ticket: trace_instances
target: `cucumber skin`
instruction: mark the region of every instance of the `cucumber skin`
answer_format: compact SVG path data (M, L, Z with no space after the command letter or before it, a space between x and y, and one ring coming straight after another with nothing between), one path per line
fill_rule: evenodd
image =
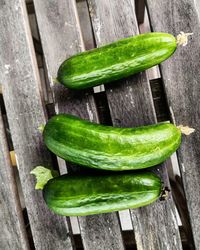
M92 123L74 116L65 114L60 114L51 118L46 125L43 132L44 141L48 149L58 156L68 161L88 167L116 171L141 169L154 166L166 160L179 146L181 142L181 132L175 125L168 123L162 123L136 128L118 128Z
M135 173L119 172L119 173L100 175L79 175L73 176L67 175L63 175L50 180L44 187L43 192L44 199L48 207L57 214L65 216L83 216L110 212L122 210L130 208L136 208L147 205L158 199L161 193L162 186L160 178L154 174L149 172L143 173Z
M64 61L59 68L57 75L57 80L68 88L77 89L84 89L124 78L147 69L164 61L173 54L177 47L176 39L173 35L166 33L152 32L123 39L105 46L88 51L77 54Z

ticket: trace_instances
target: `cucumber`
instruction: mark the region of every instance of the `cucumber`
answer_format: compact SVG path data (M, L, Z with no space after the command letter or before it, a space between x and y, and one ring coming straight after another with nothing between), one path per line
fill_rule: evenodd
M117 171L128 170L141 169L153 166L162 162L168 158L179 146L181 142L181 130L172 124L170 123L162 123L146 126L134 128L117 128L93 123L68 114L60 114L51 118L45 126L43 132L44 142L50 150L58 156L68 161L81 165L94 168Z
M119 173L99 175L63 175L49 180L44 187L43 192L44 199L48 207L57 214L67 216L81 216L111 212L125 209L142 207L151 203L158 199L161 193L162 185L159 177L152 173L135 173L119 172Z
M172 34L152 32L135 36L133 37L123 39L105 46L88 51L80 53L64 61L59 68L57 75L57 80L68 88L77 89L83 89L106 83L124 78L136 73L140 72L160 63L165 60L173 54L177 47L177 42L175 37Z

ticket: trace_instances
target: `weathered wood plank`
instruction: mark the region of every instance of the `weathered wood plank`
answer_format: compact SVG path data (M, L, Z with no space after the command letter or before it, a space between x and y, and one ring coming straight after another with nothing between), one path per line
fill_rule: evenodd
M102 214L97 216L89 216L81 218L81 223L79 218L80 226L80 228L82 236L84 249L95 249L100 250L104 249L115 250L120 250L124 249L124 246L121 234L121 228L119 228L119 220L116 213L110 213L106 214Z
M41 99L39 74L33 49L33 45L24 1L18 0L12 0L8 1L0 0L0 28L1 32L0 41L0 53L1 57L0 64L0 81L3 85L3 93L11 132L18 165L20 178L25 199L26 206L36 249L72 249L71 242L67 225L65 218L54 215L49 211L43 201L42 192L34 190L35 182L35 178L29 172L37 165L50 165L51 161L50 156L45 147L40 133L38 127L46 122L43 106Z
M41 39L48 72L49 80L56 77L56 74L59 66L62 61L76 53L84 50L84 46L79 23L76 6L74 0L52 0L48 1L36 0L34 2ZM108 215L90 216L78 218L80 226L83 243L85 249L103 249L102 246L108 249L123 249L121 231L117 215L115 214L110 214ZM54 96L54 100L57 113L65 112L74 114L89 120L98 121L95 103L91 92L79 91L75 92L67 89L58 83L56 86L52 84L52 89ZM64 170L63 166L59 166Z
M77 8L78 14L80 21L80 25L82 33L84 43L86 51L87 50L92 49L94 46L94 40L92 30L89 13L88 14L88 9L87 2L84 0L78 0L77 3Z
M1 170L0 173L0 184L1 182L0 189L0 225L3 225L1 229L0 240L0 244L1 248L7 250L12 249L21 250L21 249L25 250L29 249L29 244L27 238L25 226L23 219L22 210L21 208L15 180L9 152L3 122L1 111L0 112L0 156L1 154L0 161Z
M190 246L190 249L194 249L194 245L193 236L191 228L189 216L188 211L186 208L187 207L187 203L185 198L181 177L177 175L172 179L170 178L172 193L177 209L179 213L182 224L183 230L185 233L187 241Z
M200 173L199 169L200 157L200 146L199 148L200 133L198 128L200 123L200 108L199 95L200 91L199 78L200 80L199 73L200 63L199 59L200 55L200 47L199 43L200 35L200 13L196 12L199 10L199 5L198 1L188 0L180 0L174 1L170 0L166 2L157 0L148 0L147 2L150 16L151 24L154 31L159 31L168 32L177 35L181 31L195 33L187 46L179 48L171 58L165 62L161 64L162 75L169 106L171 110L172 115L175 119L176 124L183 124L196 128L196 132L188 137L183 137L182 143L178 155L180 166L189 212L196 249L200 249L200 197L197 195L200 191Z
M129 78L125 81L121 81L105 86L111 113L113 124L117 126L129 127L153 123L156 121L152 98L148 81L145 73L141 73ZM174 202L170 199L163 203L157 202L148 207L136 210L131 210L132 220L138 249L182 249L177 223L175 219ZM89 8L97 45L99 46L121 38L130 36L138 33L137 23L135 15L134 2L129 0L109 1L104 0L100 1L96 0L88 0ZM165 166L159 169L164 180L167 181L167 174Z

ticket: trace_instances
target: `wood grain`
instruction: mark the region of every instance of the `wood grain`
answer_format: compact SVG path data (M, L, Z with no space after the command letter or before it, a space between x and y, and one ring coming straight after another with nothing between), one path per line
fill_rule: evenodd
M12 249L21 250L25 250L29 249L29 245L26 232L25 225L23 219L22 211L17 190L17 186L15 180L9 152L6 137L2 116L1 111L0 112L0 162L1 169L0 174L0 224L4 226L1 229L0 240L0 244L1 248L7 250Z
M30 30L25 6L23 1L19 0L12 0L8 1L0 0L0 28L1 32L0 41L0 81L3 85L3 94L15 151L18 165L20 178L24 195L27 210L34 242L36 249L72 249L71 241L67 224L65 218L60 217L53 214L47 208L43 201L42 192L34 189L35 183L35 179L29 172L37 165L51 165L51 158L43 143L42 137L37 127L46 122L43 104L41 100L42 94L40 90L40 83L39 74L36 62Z
M155 115L149 83L145 73L141 73L129 78L125 81L114 82L109 85L105 85L109 105L112 119L114 126L118 126L127 127L155 123L156 121ZM170 199L163 203L157 202L148 207L136 210L131 210L132 219L137 246L138 249L182 249L175 213L173 201ZM138 34L138 29L135 14L134 1L127 0L111 1L104 0L100 1L96 0L88 0L89 9L96 41L98 47L121 38L128 37L132 35ZM168 181L166 167L165 166L158 168L158 170L168 186Z
M179 214L182 224L183 231L185 232L185 236L189 246L190 244L190 249L194 249L193 235L192 233L189 216L187 208L187 204L184 193L181 177L177 175L175 175L174 179L170 179L171 186L173 198L174 200Z
M82 35L86 51L87 50L92 49L94 46L94 40L92 30L89 13L88 14L88 9L87 2L84 0L78 0L77 3L77 9L80 22L81 32L82 30Z
M200 77L199 73L200 63L199 59L200 55L200 47L199 43L200 35L200 22L199 1L189 0L166 1L152 0L148 0L147 3L152 27L154 31L159 31L168 32L176 36L181 31L194 33L187 46L178 48L174 55L168 60L161 64L161 70L169 107L170 107L172 117L177 124L182 124L187 125L196 129L195 133L187 137L183 136L181 147L178 153L179 162L187 201L195 244L196 249L200 249L200 197L198 194L200 191L200 173L199 169L200 159L200 149L199 145L200 137L200 132L199 128L200 120L200 104L199 99L200 87L199 83Z
M81 218L80 228L82 236L84 249L91 249L101 250L103 249L108 250L106 249L113 250L120 250L125 249L124 246L121 234L121 227L119 230L119 219L116 213L109 213L105 214L101 214L97 216L89 216Z
M84 46L79 22L77 14L77 11L74 0L52 0L48 1L36 0L34 2L41 39L48 72L49 80L52 84L52 78L55 78L57 73L58 68L62 61L71 56L85 49ZM78 218L80 226L82 240L85 249L104 249L103 246L108 249L119 249L123 249L121 230L118 218L116 214L110 214L108 215L102 215L82 217ZM91 91L74 91L67 89L60 84L55 85L51 84L54 97L55 108L57 113L70 113L89 120L98 122L98 119L95 102ZM60 165L62 172L65 167Z

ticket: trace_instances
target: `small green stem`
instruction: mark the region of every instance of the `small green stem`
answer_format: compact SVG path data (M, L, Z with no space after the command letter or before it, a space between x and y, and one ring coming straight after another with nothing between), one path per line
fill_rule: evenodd
M38 130L42 133L43 133L45 126L46 125L42 124L38 127Z

